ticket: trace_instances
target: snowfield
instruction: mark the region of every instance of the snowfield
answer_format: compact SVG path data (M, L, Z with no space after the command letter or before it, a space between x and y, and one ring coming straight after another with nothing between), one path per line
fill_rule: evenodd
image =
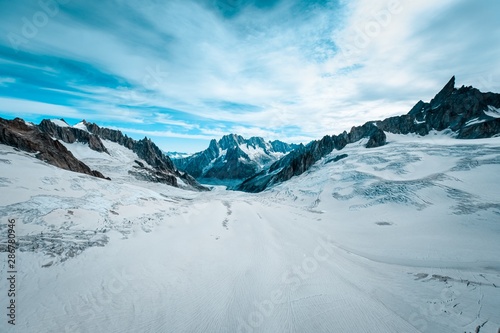
M218 186L208 193L191 192L163 185L139 181L126 173L134 158L118 147L108 147L112 156L90 151L81 144L66 145L79 159L113 179L108 181L55 168L7 146L0 145L0 279L1 309L0 332L270 332L322 333L326 332L497 332L500 326L500 138L477 140L457 140L436 133L427 137L388 135L388 145L368 150L359 143L353 144L322 159L308 172L261 194L234 192ZM17 240L16 326L7 324L7 219L15 219ZM339 154L349 155L336 162L331 161Z

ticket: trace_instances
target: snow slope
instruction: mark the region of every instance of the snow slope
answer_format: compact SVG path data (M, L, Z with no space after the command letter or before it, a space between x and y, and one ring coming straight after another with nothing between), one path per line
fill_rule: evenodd
M64 120L60 119L50 119L51 122L60 127L70 127Z
M209 193L190 192L162 185L126 179L107 181L54 168L10 148L0 145L0 242L5 243L7 218L16 218L19 244L17 325L13 327L0 319L1 332L337 332L473 332L482 325L481 332L495 332L500 326L500 200L498 195L500 164L500 139L461 141L437 135L424 138L389 135L387 146L369 150L355 143L321 160L307 173L260 194L233 192L218 188ZM1 253L0 276L4 280L6 269L5 253ZM341 161L326 163L341 152L349 155ZM0 294L4 296L6 286L0 284ZM3 297L1 307L7 307Z
M487 111L484 111L484 113L488 116L495 118L500 118L500 108L496 108L492 106L489 106Z

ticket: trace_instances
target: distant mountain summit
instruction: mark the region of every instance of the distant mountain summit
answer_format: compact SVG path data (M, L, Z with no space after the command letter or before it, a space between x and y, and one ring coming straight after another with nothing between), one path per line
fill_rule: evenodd
M488 92L484 93L475 88L463 86L459 89L455 88L455 77L454 76L428 104L420 100L406 115L391 117L381 121L370 121L361 126L353 127L349 133L345 132L338 135L326 136L320 140L311 142L306 146L302 146L245 181L236 187L237 190L249 192L260 192L271 186L288 180L309 170L311 166L334 150L341 150L348 144L356 142L364 138L367 140L365 144L366 148L375 148L386 144L386 132L398 134L408 134L412 133L424 136L434 130L438 131L449 130L454 137L461 139L467 139L488 138L500 135L500 94ZM346 158L342 154L341 158Z
M223 181L232 181L239 180L241 181L254 175L261 170L279 159L297 147L297 145L289 144L277 140L266 142L262 137L253 137L246 139L239 135L235 134L224 135L219 141L212 139L207 149L186 158L172 159L178 169L185 171L198 179L209 179Z

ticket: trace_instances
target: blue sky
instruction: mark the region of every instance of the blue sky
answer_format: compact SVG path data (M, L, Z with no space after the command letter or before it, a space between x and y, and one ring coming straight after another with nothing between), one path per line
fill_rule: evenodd
M72 124L82 119L118 129L135 138L151 137L163 150L193 152L207 148L209 140L230 133L296 142L307 142L327 134L336 134L367 121L405 113L420 99L430 100L452 75L457 75L457 84L473 85L483 91L500 92L500 2L496 0L321 0L311 1L289 0L112 0L94 1L72 0L0 0L0 116L7 118L21 117L36 123L44 118L63 118Z

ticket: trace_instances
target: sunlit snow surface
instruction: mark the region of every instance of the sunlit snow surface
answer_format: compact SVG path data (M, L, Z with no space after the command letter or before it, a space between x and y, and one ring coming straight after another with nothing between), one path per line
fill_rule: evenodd
M131 157L115 146L118 164L107 155L86 151L84 146L73 146L72 150L90 166L111 173L112 182L55 168L11 148L0 144L0 241L5 244L7 219L16 218L19 245L17 267L17 319L15 328L8 324L4 314L0 322L0 332L312 332L473 332L482 325L481 332L496 332L500 325L500 138L468 141L433 135L424 138L390 135L386 146L369 150L355 143L320 160L309 172L261 194L226 191L221 187L209 193L190 192L162 185L138 181L124 173ZM6 282L0 284L1 308L6 308ZM6 276L6 255L3 251L0 263L2 282ZM349 156L337 162L326 163L339 153Z

